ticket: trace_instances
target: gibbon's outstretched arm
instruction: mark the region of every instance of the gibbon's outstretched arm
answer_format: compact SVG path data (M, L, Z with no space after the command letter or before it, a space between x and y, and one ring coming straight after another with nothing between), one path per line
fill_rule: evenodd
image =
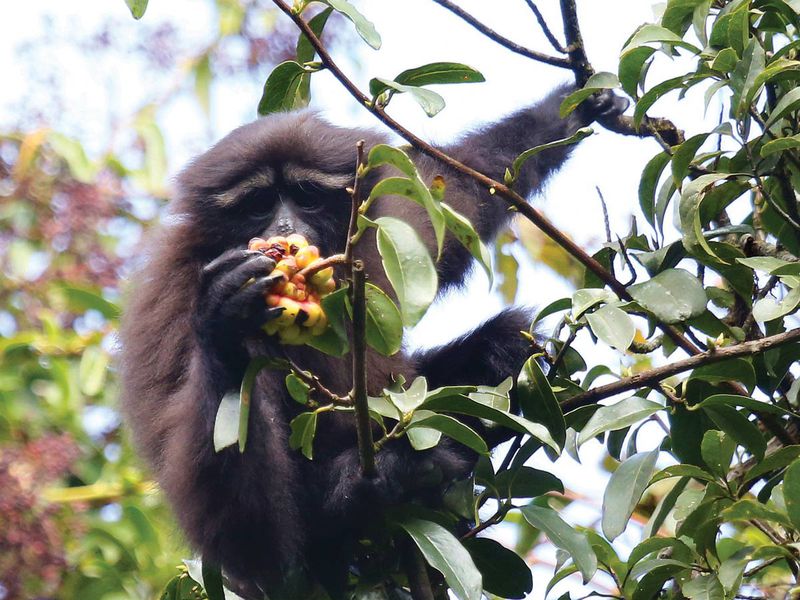
M538 103L463 135L459 141L441 147L442 151L468 166L498 181L503 182L505 171L522 152L534 147L571 136L580 128L588 125L601 116L620 114L628 107L628 101L607 91L591 97L563 120L559 115L559 108L564 98L575 89L572 85L565 85L556 89ZM428 183L437 175L444 175L446 187L445 203L470 219L484 242L493 239L514 213L509 210L506 202L466 176L451 170L438 161L413 150L413 159ZM527 160L513 189L525 198L540 190L548 177L562 166L575 146L569 145L547 150ZM472 262L471 257L455 240L451 240L449 251L439 265L440 285L444 287L463 281L465 271Z
M230 448L217 453L213 446L214 419L223 395L237 389L249 358L287 354L301 367L317 374L330 390L343 395L351 389L350 360L327 356L307 347L281 347L258 327L274 316L260 298L273 285L271 260L245 251L249 238L300 233L320 248L323 257L344 251L351 205L345 187L352 184L356 142L364 138L367 149L389 140L375 131L339 128L307 111L269 116L237 129L191 163L181 175L170 215L147 243L148 259L133 283L121 330L121 407L139 450L150 464L192 546L248 590L270 588L295 568L314 567L341 552L364 512L413 497L432 497L442 484L469 473L475 458L449 439L427 452L415 452L404 439L387 445L377 454L379 477L366 481L360 474L352 416L331 411L319 415L312 462L289 448L290 421L304 409L287 395L284 372L265 369L255 379L246 451ZM420 373L429 377L432 385L495 384L518 371L526 354L514 332L524 328L521 313L507 312L456 342L413 358L401 352L391 357L368 353L368 394L377 395L400 374L410 381ZM457 158L497 178L518 153L532 146L568 135L593 112L620 109L613 97L593 104L576 117L561 121L555 118L561 90L542 103L477 131L448 148ZM426 180L442 174L447 182L446 201L473 221L484 240L492 237L508 216L505 203L434 161L412 152ZM376 203L377 213L406 219L431 249L436 244L426 214L407 199L385 198ZM439 266L442 286L462 282L471 258L455 240L447 239ZM569 150L559 150L532 160L519 185L533 190L563 160ZM366 238L355 248L373 282L390 292L378 253ZM387 168L365 182L365 195L380 176L391 174ZM340 574L346 574L347 558L342 558Z

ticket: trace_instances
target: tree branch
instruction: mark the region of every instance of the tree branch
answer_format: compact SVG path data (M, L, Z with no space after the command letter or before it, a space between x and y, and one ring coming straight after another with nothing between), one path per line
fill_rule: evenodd
M517 44L493 30L449 0L432 0L436 3L445 8L463 20L490 39L509 50L533 60L553 66L567 69L571 68L570 59L563 57L556 57L532 50Z
M575 396L560 405L565 412L595 403L600 400L626 391L649 386L676 374L690 370L700 366L714 363L733 358L758 354L782 345L800 340L800 329L795 329L790 331L733 346L711 350L680 361L645 371L609 384L597 387Z
M560 53L564 54L568 52L552 32L538 7L532 0L524 0L534 14L544 34L555 50Z
M374 446L369 413L367 393L366 354L366 322L365 275L363 263L359 260L354 260L352 268L352 308L353 338L352 351L353 397L357 429L358 443L362 473L366 477L374 477L376 473L374 453Z
M391 117L380 106L375 106L341 70L305 21L298 15L294 14L289 6L282 0L273 0L274 4L283 12L291 18L311 43L325 66L351 95L356 100L390 129L402 137L418 150L439 161L456 171L466 175L501 197L604 282L622 299L632 300L624 285L619 281L595 259L588 254L567 236L555 227L541 212L529 205L525 199L507 186L467 166L427 143ZM683 337L679 331L672 326L660 323L659 328L679 347L690 354L696 354L701 351L690 341Z

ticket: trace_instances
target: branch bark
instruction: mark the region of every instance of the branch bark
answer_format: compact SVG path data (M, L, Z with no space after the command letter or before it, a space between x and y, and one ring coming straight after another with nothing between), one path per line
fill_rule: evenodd
M352 268L352 304L353 314L352 318L353 328L352 360L353 394L359 451L362 473L366 477L374 477L376 473L373 439L369 413L367 392L366 355L366 322L365 275L363 263L359 260L354 260Z
M449 0L432 0L436 3L445 8L460 18L490 39L509 50L513 52L542 63L561 68L570 69L571 66L569 58L551 56L522 46L512 41L493 30Z
M565 412L588 405L623 392L652 385L669 377L701 366L718 362L733 358L754 355L782 345L800 340L800 328L790 331L737 345L713 350L695 355L687 359L645 371L609 384L597 387L575 396L561 404L562 408Z

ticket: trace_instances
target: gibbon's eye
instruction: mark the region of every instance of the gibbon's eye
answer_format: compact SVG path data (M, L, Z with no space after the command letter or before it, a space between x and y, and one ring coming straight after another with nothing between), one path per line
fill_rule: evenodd
M327 189L310 182L302 182L291 187L290 196L292 200L299 208L305 212L318 212L324 209L327 202L327 198L336 193L333 190Z
M248 218L256 220L262 220L271 216L276 206L277 194L273 191L269 189L256 189L248 192L243 196L239 203L242 213Z

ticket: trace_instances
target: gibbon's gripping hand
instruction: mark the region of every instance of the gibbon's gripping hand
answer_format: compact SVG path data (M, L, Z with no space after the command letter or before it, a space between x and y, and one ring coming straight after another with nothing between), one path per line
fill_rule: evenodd
M576 113L581 120L584 126L598 120L615 117L621 115L628 107L630 103L626 98L616 95L610 90L604 90L591 96L578 106Z
M197 329L207 349L223 363L238 362L243 352L243 340L267 322L281 314L284 308L269 308L265 302L265 294L275 285L283 279L282 273L271 274L275 267L275 261L260 252L240 249L226 251L202 269L197 316Z

